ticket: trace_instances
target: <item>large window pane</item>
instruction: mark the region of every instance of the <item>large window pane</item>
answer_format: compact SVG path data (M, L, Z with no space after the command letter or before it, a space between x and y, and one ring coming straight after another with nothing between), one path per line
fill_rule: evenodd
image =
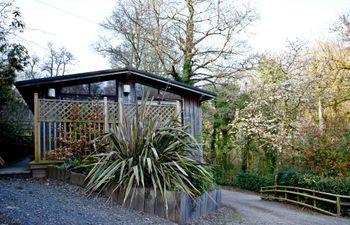
M90 84L90 91L92 96L108 95L109 96L116 96L116 81L114 80L110 80L112 81L105 81L101 82L93 83Z
M137 99L144 99L144 98L148 93L148 97L149 99L153 98L154 99L158 99L159 97L158 89L145 85L138 83L136 83L135 86Z
M164 100L179 100L183 99L181 97L181 95L175 94L165 90L161 90L160 93L160 98Z
M89 93L89 88L88 84L83 84L79 85L76 85L72 86L62 87L61 92L61 93L66 94L84 95L88 95Z

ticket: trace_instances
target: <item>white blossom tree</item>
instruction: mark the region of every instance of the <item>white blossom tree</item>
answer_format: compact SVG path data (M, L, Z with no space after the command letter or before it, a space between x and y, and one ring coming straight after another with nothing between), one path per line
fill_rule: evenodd
M312 79L305 73L308 59L300 45L292 43L286 52L278 56L265 55L264 59L261 63L260 76L261 82L251 90L251 101L246 108L239 112L232 124L235 129L237 141L237 146L241 146L247 143L246 139L256 142L260 148L265 145L270 145L276 152L276 172L280 169L288 149L296 148L293 143L296 138L300 138L301 116L309 103L315 100L311 91L314 83Z

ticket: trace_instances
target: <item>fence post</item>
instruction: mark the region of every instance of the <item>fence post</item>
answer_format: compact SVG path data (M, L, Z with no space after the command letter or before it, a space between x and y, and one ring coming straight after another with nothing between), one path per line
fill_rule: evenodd
M39 128L39 104L38 93L34 93L34 149L35 161L40 161L41 157L40 154L39 143L40 139Z
M287 194L286 190L287 192L287 188L285 186L284 191L285 189L284 196L285 194L284 198L287 199L288 199Z
M313 206L316 207L316 201L317 200L313 199ZM313 191L313 196L315 196L315 191Z
M109 131L108 111L108 104L107 97L104 97L104 133L108 133Z
M297 197L297 201L300 202L299 189L297 189L297 194L298 192Z
M337 212L337 216L340 216L341 214L341 207L340 200L340 196L337 196L336 198Z

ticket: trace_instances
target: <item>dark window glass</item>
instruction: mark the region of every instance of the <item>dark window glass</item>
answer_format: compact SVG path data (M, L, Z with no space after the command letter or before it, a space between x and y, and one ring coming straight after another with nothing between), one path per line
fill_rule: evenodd
M175 94L171 92L165 90L161 90L160 93L160 98L164 100L179 100L183 99L181 97L181 95Z
M145 99L143 98L147 96L145 95L148 95L148 98L151 99L158 99L159 97L158 89L145 85L138 83L135 84L136 95L138 99Z
M82 84L80 85L71 86L63 87L62 86L61 93L66 94L84 95L88 95L89 93L89 88L88 84Z
M93 83L90 84L90 91L92 96L106 95L111 96L116 96L116 81L114 80L110 80L112 81L105 81L101 82Z

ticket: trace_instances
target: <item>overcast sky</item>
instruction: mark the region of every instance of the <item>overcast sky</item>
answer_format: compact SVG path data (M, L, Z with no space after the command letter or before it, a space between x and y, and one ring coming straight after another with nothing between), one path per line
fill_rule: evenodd
M102 31L99 27L98 24L111 14L116 0L16 0L14 4L19 7L27 28L23 36L26 45L31 54L42 56L48 42L52 41L56 47L65 46L80 61L70 73L83 72L110 68L106 59L96 53L91 45L97 40ZM255 6L260 16L260 18L251 29L251 34L250 43L253 49L257 51L277 51L283 48L287 39L294 40L297 38L308 41L312 43L316 40L329 38L331 36L329 29L339 15L346 12L350 12L350 0L253 0L251 5Z

